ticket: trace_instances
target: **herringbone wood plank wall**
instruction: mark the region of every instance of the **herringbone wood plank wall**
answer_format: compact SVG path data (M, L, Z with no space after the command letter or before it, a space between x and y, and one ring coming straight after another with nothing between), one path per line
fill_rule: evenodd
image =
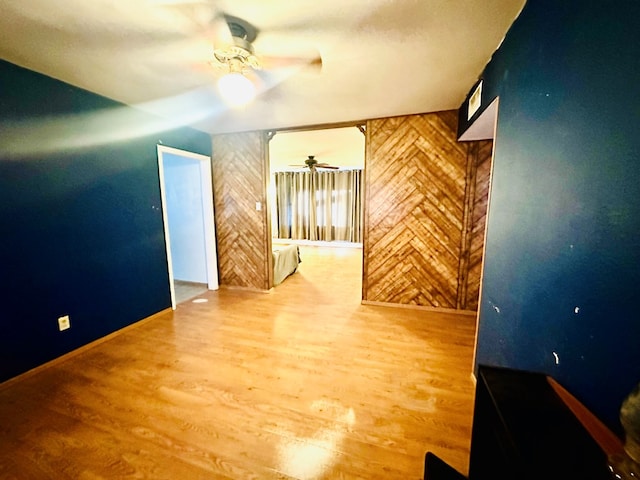
M365 221L363 289L363 300L367 301L459 309L468 302L460 300L460 279L464 276L465 286L470 284L467 270L461 278L460 267L465 215L465 196L469 144L457 142L457 113L452 111L371 120L367 122L367 148L365 182Z
M269 289L272 283L271 244L267 208L256 210L256 202L260 202L265 208L266 187L268 183L268 168L266 135L262 132L239 133L218 135L213 136L213 145L212 168L220 285L253 288L263 290Z

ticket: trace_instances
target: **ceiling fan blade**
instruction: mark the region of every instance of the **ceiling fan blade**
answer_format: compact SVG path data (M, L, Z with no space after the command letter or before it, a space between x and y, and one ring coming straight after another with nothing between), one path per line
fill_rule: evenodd
M218 48L218 46L229 45L233 43L230 27L227 20L228 16L210 1L204 0L146 0L152 5L157 7L169 9L189 24L191 34L200 38L208 43L212 47Z
M210 36L210 40L212 43L213 48L220 48L224 46L228 46L233 44L233 36L228 21L227 15L219 11L218 10L210 22L210 26L207 32Z
M186 4L205 4L209 3L205 0L147 0L148 4L156 6L172 6Z
M308 56L280 56L258 55L263 69L272 69L303 68L303 69L316 72L320 72L324 63L318 51L312 55Z

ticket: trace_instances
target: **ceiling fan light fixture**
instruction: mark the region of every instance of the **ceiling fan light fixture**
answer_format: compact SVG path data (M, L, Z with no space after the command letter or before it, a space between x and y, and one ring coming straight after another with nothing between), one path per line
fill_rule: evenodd
M218 89L224 101L232 107L241 107L251 102L256 97L256 90L255 86L246 76L239 72L231 72L221 77L217 83Z

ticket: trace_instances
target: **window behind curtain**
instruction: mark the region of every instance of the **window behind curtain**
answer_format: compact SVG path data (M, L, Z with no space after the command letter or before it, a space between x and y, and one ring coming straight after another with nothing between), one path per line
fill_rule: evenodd
M275 172L274 177L276 196L276 206L274 222L274 232L277 238L335 241L362 242L362 202L361 189L362 169L353 170L330 170Z

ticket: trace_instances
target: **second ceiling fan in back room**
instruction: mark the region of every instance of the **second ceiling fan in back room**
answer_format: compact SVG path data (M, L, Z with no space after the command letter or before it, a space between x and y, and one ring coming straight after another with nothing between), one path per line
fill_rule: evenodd
M312 171L318 168L323 169L332 169L336 170L340 168L338 166L334 166L324 162L318 162L314 155L309 155L307 159L304 162L304 164L292 165L289 166L296 167L305 167Z

